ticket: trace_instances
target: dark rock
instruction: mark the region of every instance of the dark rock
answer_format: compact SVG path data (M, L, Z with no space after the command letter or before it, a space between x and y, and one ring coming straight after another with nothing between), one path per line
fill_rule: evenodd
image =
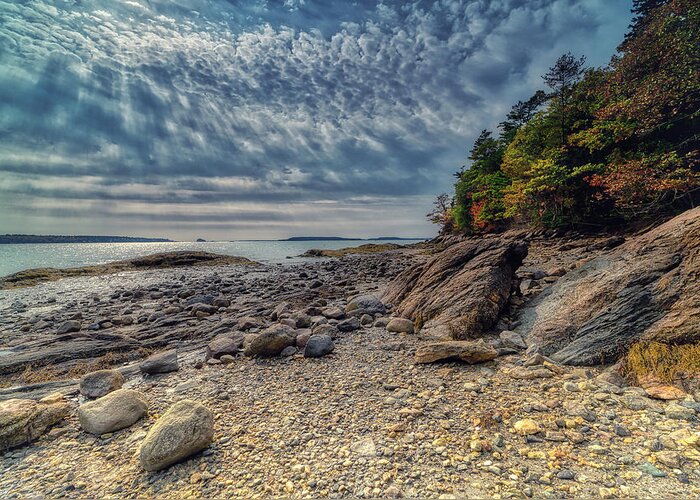
M173 349L152 355L140 364L140 369L143 374L156 374L173 372L179 370L177 352L175 349Z
M91 398L99 398L109 393L121 388L125 380L123 375L118 370L99 370L85 375L80 379L80 393L86 397Z
M304 351L304 357L322 357L332 352L335 346L330 336L324 335L312 335L306 344Z
M386 312L386 308L380 299L373 295L362 295L352 298L344 310L347 313L354 311L363 311L361 312L371 314L380 313L384 314Z
M80 331L81 327L81 323L76 320L69 320L60 325L55 332L60 335Z
M338 323L336 327L337 327L338 331L343 332L349 332L357 330L361 327L360 320L356 317L352 317Z

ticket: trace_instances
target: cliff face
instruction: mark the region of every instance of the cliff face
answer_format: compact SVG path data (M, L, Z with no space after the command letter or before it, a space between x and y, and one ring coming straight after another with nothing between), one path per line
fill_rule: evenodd
M421 328L423 332L431 335L461 339L476 335L493 327L510 296L515 271L521 264L527 253L527 245L512 238L491 237L480 240L467 240L453 245L424 262L406 270L391 283L382 299L395 305L395 314L414 320Z
M527 305L520 314L521 326L519 330L525 337L529 345L536 345L545 354L562 363L578 365L590 365L613 361L622 356L633 343L646 339L677 343L698 342L700 338L700 208L689 211L642 235L631 238L611 252L593 259L567 274Z

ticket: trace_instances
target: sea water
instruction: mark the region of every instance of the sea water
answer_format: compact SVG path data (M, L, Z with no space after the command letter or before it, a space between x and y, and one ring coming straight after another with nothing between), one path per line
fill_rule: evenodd
M258 262L267 263L290 262L298 261L298 256L310 249L335 249L358 246L364 244L396 243L402 245L414 243L424 240L393 240L289 241L273 241L260 240L256 241L210 242L165 242L143 243L92 243L0 244L0 277L27 269L48 267L55 268L65 268L101 264L153 254L186 250L195 250L244 257Z

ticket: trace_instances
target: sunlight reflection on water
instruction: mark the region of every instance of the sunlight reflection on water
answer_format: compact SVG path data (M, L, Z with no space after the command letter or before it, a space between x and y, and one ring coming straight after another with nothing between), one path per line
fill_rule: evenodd
M270 263L291 261L286 257L295 257L312 248L333 249L358 246L367 243L388 243L409 244L423 240L377 241L350 240L352 241L246 241L224 242L170 242L148 243L106 243L54 244L22 244L0 245L0 277L27 269L45 267L61 268L100 264L151 254L184 250L198 250L228 255L242 256L256 261Z

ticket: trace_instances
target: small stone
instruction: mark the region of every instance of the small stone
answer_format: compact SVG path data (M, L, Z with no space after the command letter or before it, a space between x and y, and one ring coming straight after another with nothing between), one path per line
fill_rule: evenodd
M615 434L621 437L627 437L631 436L631 432L624 425L620 424L615 424L614 426L614 430Z
M354 442L350 447L351 451L358 454L362 456L376 456L376 446L372 438L366 438L359 441Z
M289 346L282 350L280 354L281 357L289 357L294 356L297 352L297 348L294 346Z
M659 469L649 462L644 462L638 466L639 470L654 477L658 478L667 476L667 474Z
M81 323L76 320L70 320L61 324L57 329L56 333L60 335L80 331L81 327Z
M513 426L516 433L523 436L533 435L541 432L540 426L534 420L530 419L524 419L516 422Z
M565 470L562 470L557 473L557 477L558 479L567 480L573 480L575 479L575 475L572 471L564 469Z

